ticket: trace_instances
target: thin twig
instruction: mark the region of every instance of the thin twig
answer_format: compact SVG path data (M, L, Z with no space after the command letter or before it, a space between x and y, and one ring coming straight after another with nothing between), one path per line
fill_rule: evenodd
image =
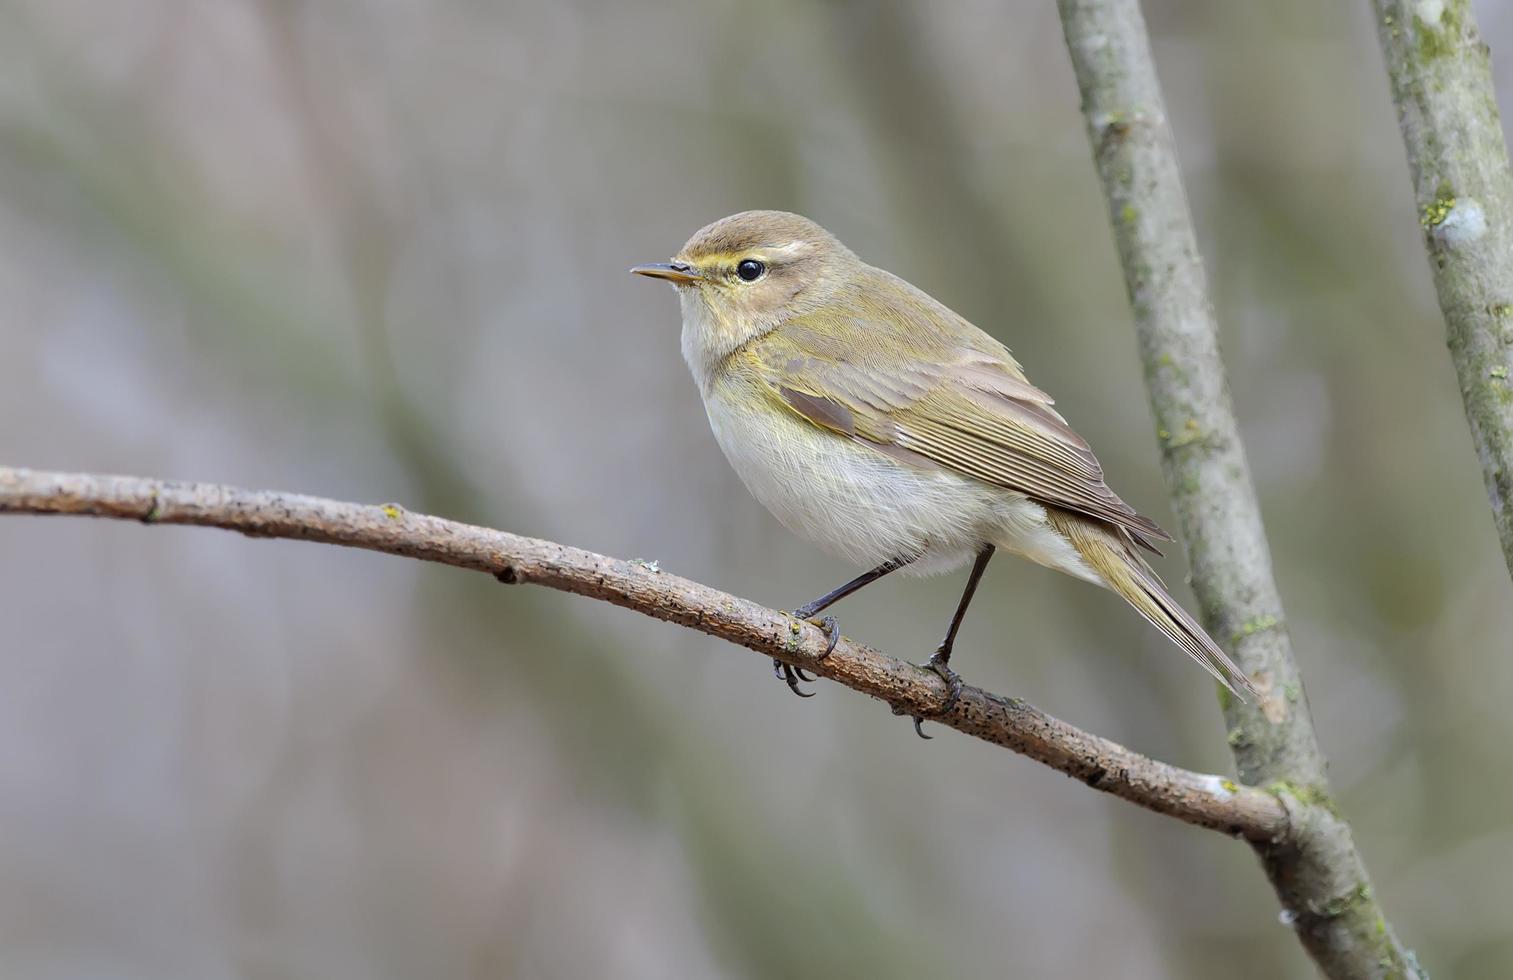
M1300 940L1325 974L1332 977L1416 976L1417 966L1384 919L1347 824L1335 810L1272 572L1271 558L1218 347L1217 330L1139 0L1058 0L1062 21L1133 311L1168 484L1205 624L1264 693L1258 704L1223 698L1230 740L1242 782L1284 789L1291 797L1315 804L1286 845L1257 844L1262 862Z
M1469 0L1434 3L1374 0L1379 35L1413 179L1418 212L1467 416L1507 565L1513 573L1513 178L1495 96L1487 47L1480 37Z
M46 472L0 467L0 513L86 515L161 524L219 527L252 536L304 540L366 549L485 572L507 584L532 583L605 601L726 640L809 671L889 703L899 713L932 717L946 700L946 685L935 674L843 638L830 656L824 658L825 634L813 625L638 561L620 560L560 544L409 512L395 504L367 505L285 493L127 477ZM1291 801L1216 776L1184 770L1151 759L1054 718L1023 702L966 686L954 710L937 719L943 725L1018 752L1099 789L1156 812L1255 842L1280 843L1289 837Z

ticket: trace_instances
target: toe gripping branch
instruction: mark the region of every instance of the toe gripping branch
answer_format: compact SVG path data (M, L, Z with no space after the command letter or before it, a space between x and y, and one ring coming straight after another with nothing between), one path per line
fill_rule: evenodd
M774 657L774 675L784 681L795 695L806 698L813 696L814 692L804 692L799 687L800 682L810 683L816 680L799 667L794 667ZM796 616L824 630L827 636L827 647L819 659L823 660L833 652L840 638L840 633L836 620L830 615L817 620L801 616L802 608Z
M916 715L911 716L916 733L920 738L929 740L934 737L924 733L921 726L926 717L938 719L947 715L952 711L959 701L963 687L963 682L959 674L948 666L949 651L943 655L939 649L926 663L920 666L937 674L947 685L948 695L944 704L928 716Z

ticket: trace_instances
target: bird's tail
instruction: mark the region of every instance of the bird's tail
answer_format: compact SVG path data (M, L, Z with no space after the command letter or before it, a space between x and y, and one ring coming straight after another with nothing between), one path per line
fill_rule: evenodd
M1047 518L1073 545L1077 551L1111 589L1128 601L1141 615L1165 634L1232 692L1244 700L1246 692L1260 696L1252 681L1217 645L1187 611L1170 596L1155 573L1118 530L1081 516L1047 508Z

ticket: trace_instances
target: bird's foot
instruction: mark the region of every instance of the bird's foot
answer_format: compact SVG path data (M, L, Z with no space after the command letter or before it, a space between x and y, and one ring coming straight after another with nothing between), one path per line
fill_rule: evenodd
M804 692L799 687L800 682L810 682L814 680L801 669L785 663L774 657L773 662L775 676L784 681L795 695L805 698L814 696L814 692Z
M832 616L826 616L816 619L812 616L802 616L802 609L796 616L823 630L827 637L827 644L825 650L818 658L822 660L829 656L834 650L841 636L836 619Z
M808 683L816 680L799 667L795 667L774 658L774 675L784 681L795 695L802 697L812 697L814 693L801 691L797 685L801 682ZM803 615L805 610L801 609L794 614L795 618L802 619L824 630L827 637L827 645L825 651L817 658L822 660L832 653L840 637L840 632L834 617L826 616L817 620L812 618L812 613L808 616Z
M930 717L937 718L948 715L958 702L964 685L960 675L948 666L949 650L938 649L928 662L920 666L937 674L947 685L948 695L944 704L938 709L931 713ZM920 738L928 740L933 737L923 733L921 726L926 717L915 714L912 719L916 733Z

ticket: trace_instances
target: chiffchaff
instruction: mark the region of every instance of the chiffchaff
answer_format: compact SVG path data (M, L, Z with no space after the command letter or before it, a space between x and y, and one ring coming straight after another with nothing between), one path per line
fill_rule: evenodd
M698 384L716 440L750 492L790 530L871 571L795 611L810 620L831 604L893 570L940 573L976 560L945 638L928 664L948 683L953 703L962 683L948 664L954 638L976 585L996 548L1115 591L1232 691L1255 687L1166 590L1136 549L1170 537L1110 491L1090 447L1052 407L1052 398L1032 385L1006 347L906 281L865 263L828 232L800 215L754 210L718 220L694 234L672 261L635 267L635 274L667 280L677 288L682 309L682 352ZM778 663L797 694L795 672ZM834 620L820 622L836 641Z

